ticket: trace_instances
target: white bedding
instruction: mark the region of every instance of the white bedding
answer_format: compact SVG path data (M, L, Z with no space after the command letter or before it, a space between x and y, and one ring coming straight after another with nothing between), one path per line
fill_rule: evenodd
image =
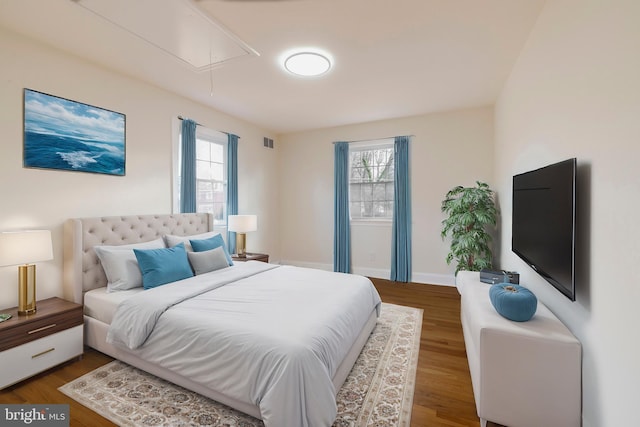
M110 325L114 314L119 304L123 301L140 292L145 292L142 287L115 292L108 292L108 287L102 287L86 292L84 296L84 314Z
M122 347L144 359L189 378L209 388L221 391L232 398L258 406L265 425L279 427L330 426L335 419L337 411L332 377L374 309L379 310L381 300L371 282L363 277L288 266L278 266L256 262L246 262L230 268L198 276L142 292L128 298L119 304L110 327L107 341Z

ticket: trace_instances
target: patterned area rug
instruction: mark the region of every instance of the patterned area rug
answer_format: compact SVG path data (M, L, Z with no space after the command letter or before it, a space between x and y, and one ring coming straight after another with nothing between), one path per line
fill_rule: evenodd
M380 319L337 396L338 415L333 427L390 426L409 426L410 422L422 322L422 310L413 308L383 303ZM59 388L65 394L120 426L192 426L259 427L264 425L261 421L116 360L93 371Z

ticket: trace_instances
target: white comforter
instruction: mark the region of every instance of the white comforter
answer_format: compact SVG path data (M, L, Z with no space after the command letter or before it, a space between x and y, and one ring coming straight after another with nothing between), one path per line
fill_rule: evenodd
M336 418L337 410L332 377L374 308L379 310L380 298L370 281L364 277L288 266L278 266L257 262L245 262L232 267L166 285L143 292L125 301L118 306L108 334L107 342L126 348L141 357L240 401L258 405L266 427L315 427L330 426Z

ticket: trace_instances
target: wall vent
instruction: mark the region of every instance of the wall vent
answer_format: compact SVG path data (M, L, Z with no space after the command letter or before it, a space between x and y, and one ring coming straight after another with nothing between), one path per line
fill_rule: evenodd
M273 139L272 139L265 137L263 139L263 144L265 148L269 148L273 149L274 147L274 143Z

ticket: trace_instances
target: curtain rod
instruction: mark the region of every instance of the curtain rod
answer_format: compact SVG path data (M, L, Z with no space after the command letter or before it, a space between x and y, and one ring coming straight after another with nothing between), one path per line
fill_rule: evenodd
M235 134L230 133L225 131L218 131L227 135L235 135ZM179 115L176 117L180 120L184 120L187 119L180 115ZM201 123L195 122L197 126L204 126L200 124ZM240 140L240 137L236 135L239 138Z
M388 139L393 139L397 136L390 136L388 137L384 137L372 138L356 140L346 141L334 141L333 144L335 144L339 142L354 143L362 142L379 140ZM415 137L415 135L396 135L399 136Z

